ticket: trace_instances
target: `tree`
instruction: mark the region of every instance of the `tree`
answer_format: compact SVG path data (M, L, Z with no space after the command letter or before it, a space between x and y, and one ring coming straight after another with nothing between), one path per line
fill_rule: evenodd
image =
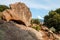
M5 5L0 5L0 12L4 11L5 9L9 9L9 7Z
M60 31L60 8L58 9L57 9L54 11L50 11L49 14L44 17L44 24L49 28L53 27L57 30L55 31Z
M56 9L55 12L58 12L56 13L60 14L60 8Z

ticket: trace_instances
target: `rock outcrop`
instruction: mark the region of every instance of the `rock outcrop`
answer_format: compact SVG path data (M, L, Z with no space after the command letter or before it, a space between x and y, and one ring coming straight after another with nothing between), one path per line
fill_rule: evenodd
M41 40L39 39L43 40L40 38L42 38L41 34L39 32L32 28L24 26L25 25L20 25L15 23L11 21L12 22L4 22L0 24L0 39L5 40ZM2 38L2 36L3 36L3 37Z
M15 21L16 21L20 23L25 24L27 26L29 26L30 25L31 17L32 16L29 8L23 3L19 3L21 2L13 4L10 5L10 9L5 10L3 13L3 19L5 19L7 21L12 21L10 20Z
M2 23L0 23L0 40L60 40L60 39L56 39L56 37L55 37L56 35L46 31L41 30L38 32L38 31L36 31L36 30L30 27L26 27L26 26L22 25L21 24L19 25L19 24L14 23L13 21L7 22L6 21L3 21ZM55 35L55 36L54 36ZM60 38L60 37L59 38Z
M41 30L39 32L34 29L30 27L27 27L23 25L14 23L13 21L8 22L4 21L2 22L4 23L0 23L0 40L60 40L60 39L57 39L55 34L53 34L49 32ZM55 35L55 36L54 37L54 35ZM59 36L59 38L60 38L60 37Z

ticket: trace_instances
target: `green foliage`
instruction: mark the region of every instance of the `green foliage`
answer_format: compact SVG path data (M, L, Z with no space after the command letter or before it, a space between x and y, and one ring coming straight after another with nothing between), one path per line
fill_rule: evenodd
M4 11L5 9L9 9L9 7L5 5L0 5L0 12Z
M58 12L56 13L60 14L60 8L56 9L55 12Z
M47 27L48 25L48 28L54 27L56 30L56 31L60 31L60 8L54 11L50 11L48 16L47 14L44 18L44 23Z
M41 29L40 26L34 26L31 28L33 28L38 31Z
M33 28L38 31L41 29L39 25L40 25L40 19L33 19L31 20L32 28ZM36 24L34 27L33 24Z
M31 24L40 24L40 19L32 19L31 22Z

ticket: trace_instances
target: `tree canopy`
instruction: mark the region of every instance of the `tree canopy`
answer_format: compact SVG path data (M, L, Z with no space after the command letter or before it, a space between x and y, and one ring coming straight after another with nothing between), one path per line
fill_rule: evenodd
M60 8L58 9L57 9L54 11L50 11L49 14L44 17L44 24L49 28L53 27L57 30L55 31L60 31Z
M4 11L5 9L9 9L9 7L5 5L0 5L0 12Z

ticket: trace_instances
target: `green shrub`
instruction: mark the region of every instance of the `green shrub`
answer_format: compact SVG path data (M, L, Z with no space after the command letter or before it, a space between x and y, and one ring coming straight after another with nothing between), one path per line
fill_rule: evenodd
M33 28L38 31L40 30L40 26L34 26L31 28Z
M0 12L2 12L7 9L9 9L9 7L5 5L0 5Z

